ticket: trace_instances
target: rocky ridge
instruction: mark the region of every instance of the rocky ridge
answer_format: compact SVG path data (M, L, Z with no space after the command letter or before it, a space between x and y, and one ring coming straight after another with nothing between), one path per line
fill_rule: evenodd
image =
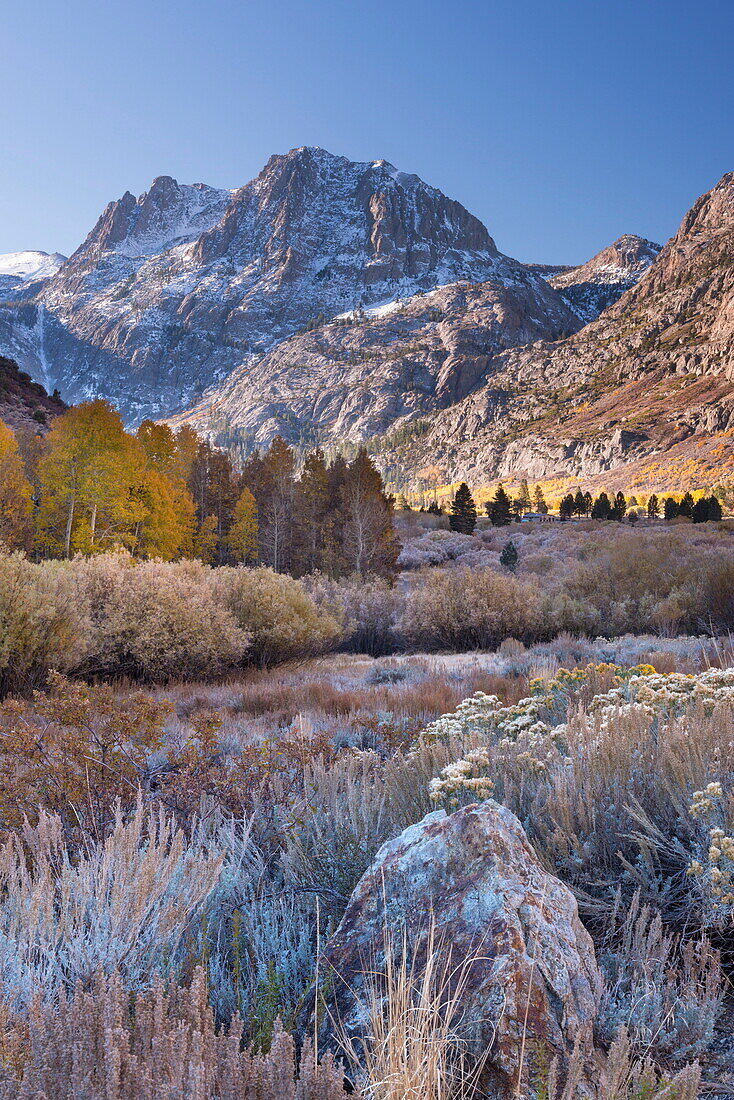
M606 309L617 301L624 292L635 285L661 252L661 246L635 235L624 235L581 266L552 274L548 277L551 285L556 289L572 311L586 324L594 320Z
M198 184L185 187L169 177L157 178L148 192L136 198L129 192L106 208L86 240L55 274L40 284L23 287L0 307L0 347L35 377L73 401L101 394L116 402L130 423L193 405L204 390L296 332L347 311L385 303L462 280L513 284L523 267L500 254L486 228L462 206L410 174L400 172L386 162L356 163L315 148L303 148L272 158L255 180L232 192ZM537 276L524 272L524 286L538 289L533 312L545 337L576 323L559 297Z
M678 475L689 486L714 484L734 463L730 434L734 422L734 173L729 173L693 205L677 232L638 282L593 322L563 341L537 343L497 354L479 387L456 404L433 415L402 448L387 448L381 459L419 485L421 466L439 466L447 481L465 478L479 485L498 478L526 476L535 479L603 477L608 485L610 472L623 483L669 487Z

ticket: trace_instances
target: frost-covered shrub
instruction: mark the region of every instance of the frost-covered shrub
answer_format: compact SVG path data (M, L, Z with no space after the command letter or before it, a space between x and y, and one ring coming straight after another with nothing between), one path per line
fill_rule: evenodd
M605 979L597 1026L601 1038L609 1043L623 1026L634 1048L644 1054L653 1053L658 1061L680 1065L706 1054L714 1041L716 1024L724 1002L725 985L719 956L706 936L701 934L683 939L665 930L659 915L647 907L641 907L637 895L626 912L620 913L615 907L608 921L599 961Z
M59 563L48 562L38 565L29 562L20 554L0 555L0 697L10 692L26 691L42 685L49 670L70 671L79 665L86 653L90 630L86 602L79 599L68 571Z
M453 570L427 571L416 580L407 599L400 626L403 635L412 647L429 651L494 648L510 636L528 643L538 639L545 631L542 600L536 587L519 579L489 570L473 570L458 568Z
M198 562L165 563L156 561L134 564L127 555L116 554L76 560L70 567L89 606L93 625L86 665L90 672L123 673L152 682L163 682L170 679L207 678L219 675L242 663L248 650L249 636L230 610L217 600L210 584L211 569Z
M77 982L88 983L97 971L122 974L128 988L145 988L165 962L172 964L182 937L219 879L223 859L217 854L207 854L188 847L183 834L162 814L147 813L141 805L126 823L120 813L109 837L71 859L60 818L42 813L38 825L9 836L0 849L0 988L15 1008L28 1007L39 993L51 997L61 988L72 989Z
M481 547L481 543L474 536L446 530L437 530L428 532L417 538L410 539L402 548L398 561L398 566L403 569L417 569L429 566L441 565L458 559L471 551Z
M211 590L219 604L231 614L239 627L250 639L249 660L262 666L321 653L332 647L339 636L339 625L333 615L317 606L299 581L265 567L251 569L241 567L219 569L212 573Z
M380 656L393 652L399 643L397 624L406 598L400 588L381 578L362 580L355 578L332 580L319 574L303 579L308 591L317 604L333 615L341 624L340 647L350 652Z

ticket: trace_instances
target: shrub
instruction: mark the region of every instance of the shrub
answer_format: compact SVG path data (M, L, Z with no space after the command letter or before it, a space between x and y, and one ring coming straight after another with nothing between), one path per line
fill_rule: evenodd
M39 993L50 998L62 988L73 989L77 982L89 983L96 972L122 974L127 988L146 988L162 965L173 964L175 953L192 919L214 887L221 872L222 858L187 848L183 834L163 815L146 812L140 804L128 823L119 813L109 837L71 861L60 817L41 813L37 827L26 826L20 835L12 834L0 848L0 936L3 948L0 958L0 988L15 1008L29 1007Z
M381 656L394 652L399 640L397 629L397 623L405 601L404 596L400 588L381 578L362 580L355 578L337 581L326 578L321 575L315 575L305 580L309 592L320 607L324 608L340 621L342 634L339 647L351 652Z
M206 975L201 967L195 971L191 985L165 989L159 980L151 991L130 997L118 973L107 979L98 973L90 990L76 989L71 997L34 1008L29 1021L9 1019L5 1031L5 1049L12 1052L11 1064L4 1067L0 1084L0 1100L18 1100L18 1096L65 1100L70 1097L103 1097L107 1100L159 1100L162 1096L186 1100L209 1100L210 1096L246 1100L340 1100L344 1096L343 1072L329 1054L318 1065L311 1042L304 1042L298 1075L294 1040L277 1026L267 1054L240 1048L241 1024L236 1018L229 1029L216 1031L214 1017L207 1002Z
M405 637L412 646L429 650L495 648L506 638L513 637L526 642L537 640L544 633L542 601L536 588L527 582L486 569L472 570L460 568L450 571L424 573L410 592L400 626Z
M332 614L318 608L299 581L265 567L251 569L241 568L221 568L212 574L212 590L218 603L232 615L240 630L247 633L251 642L247 659L262 666L324 652L333 645L339 634L339 626Z
M10 692L26 691L44 684L49 668L67 672L78 666L87 652L90 632L90 626L85 599L79 599L69 572L57 563L32 564L20 554L0 555L0 698Z
M89 600L94 628L86 669L95 673L127 674L151 682L164 682L171 679L216 677L241 663L248 649L248 635L235 621L231 613L217 602L209 585L210 569L198 562L173 563L145 562L132 566L123 554L82 560L72 563L80 585Z

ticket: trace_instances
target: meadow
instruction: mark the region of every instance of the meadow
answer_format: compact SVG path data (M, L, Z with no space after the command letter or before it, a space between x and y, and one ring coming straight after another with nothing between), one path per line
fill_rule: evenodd
M372 1100L588 1095L589 1068L571 1051L547 1047L528 1021L517 1075L498 1086L491 1049L469 1049L462 1038L462 997L440 972L445 944L437 944L430 974L415 969L408 942L397 943L399 966L375 959L365 997L366 1039L358 1050L335 1019L335 980L326 962L345 912L383 846L441 807L450 818L478 801L491 800L514 814L538 863L571 897L590 940L601 982L589 1026L595 1095L610 1100L695 1096L734 1088L732 997L734 894L734 563L731 524L520 524L460 536L421 514L398 514L401 573L395 578L288 577L265 567L212 567L200 562L139 562L123 552L36 562L18 553L0 556L0 881L0 1096L76 1100L332 1100L346 1093ZM499 563L508 539L518 548L514 570Z

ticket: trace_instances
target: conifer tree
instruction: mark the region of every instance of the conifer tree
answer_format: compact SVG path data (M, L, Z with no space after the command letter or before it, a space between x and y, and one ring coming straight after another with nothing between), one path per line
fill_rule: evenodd
M536 485L534 492L533 499L534 508L537 513L545 515L548 513L548 506L543 493L542 489L540 485Z
M512 507L510 499L508 495L501 484L498 487L492 500L486 504L486 510L491 521L494 526L504 526L510 524Z
M664 517L666 521L674 519L679 516L679 506L673 497L667 497L664 502Z
M617 491L612 509L612 513L611 518L621 522L627 510L627 504L625 496L621 491Z
M506 568L510 572L514 574L517 569L519 557L517 547L513 541L509 540L502 549L499 560L501 565Z
M519 515L525 514L531 510L532 504L528 482L526 478L522 478L516 502Z
M474 500L467 484L463 481L457 490L452 502L449 518L450 526L452 530L466 534L472 534L476 526L477 514ZM508 501L508 512L509 510L509 499Z
M647 514L649 518L654 519L658 518L660 513L660 504L657 496L654 492L649 498L647 504Z
M575 512L574 497L570 494L566 494L562 499L559 506L559 515L562 520L568 520Z
M692 518L693 514L694 502L692 494L686 491L678 507L678 515L687 518Z
M607 494L602 491L596 499L593 504L591 512L591 519L609 520L612 516L612 506Z

